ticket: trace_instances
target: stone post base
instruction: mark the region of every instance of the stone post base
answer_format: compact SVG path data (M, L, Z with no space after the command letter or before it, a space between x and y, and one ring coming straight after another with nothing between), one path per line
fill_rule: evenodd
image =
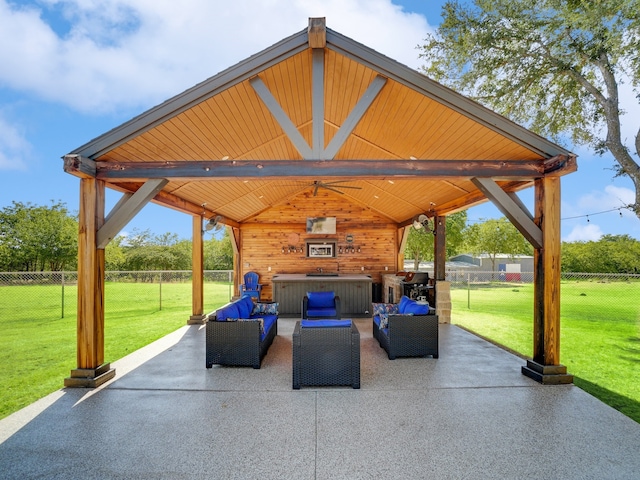
M573 375L567 373L566 367L562 365L543 365L531 360L527 360L527 365L522 367L522 373L527 376L543 384L553 385L564 384L573 384Z
M201 325L206 323L205 321L207 316L205 315L192 315L187 322L188 325Z
M438 281L436 285L436 294L435 303L436 313L438 316L439 323L443 323L447 324L451 323L451 305L450 282L446 281Z
M111 379L115 377L116 370L107 363L100 366L94 369L76 369L71 371L71 376L64 379L64 386L72 388L94 388L99 386Z

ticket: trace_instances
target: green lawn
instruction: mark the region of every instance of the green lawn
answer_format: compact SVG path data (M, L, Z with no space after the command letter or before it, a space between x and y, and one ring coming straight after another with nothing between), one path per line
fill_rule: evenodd
M636 299L640 297L640 283L602 283L585 281L562 283L562 312L561 361L575 377L576 384L640 423L640 306ZM3 387L0 411L1 418L62 387L62 381L76 365L76 288L67 286L64 292L65 318L61 318L62 295L60 286L0 286L0 383ZM158 284L144 283L106 283L105 360L112 362L185 325L190 314L191 283L162 284L162 295ZM524 284L496 288L452 289L452 321L529 358L532 351L532 324L533 296L532 285ZM231 291L228 283L205 283L205 311L209 312L228 301Z
M637 300L640 296L640 283L583 281L562 282L561 291L561 361L575 377L574 383L640 423L640 305ZM509 285L499 288L452 289L452 322L477 333L526 357L532 357L532 337L533 285Z
M63 380L76 366L76 288L66 286L64 292L65 318L61 318L62 295L60 286L0 286L0 384L2 388L2 397L0 403L0 419L63 386ZM105 361L112 362L185 325L191 313L191 283L162 284L162 307L160 311L160 285L147 283L107 283L105 287L106 304L105 321ZM230 297L230 288L228 284L218 283L205 283L205 312L211 311L227 302Z

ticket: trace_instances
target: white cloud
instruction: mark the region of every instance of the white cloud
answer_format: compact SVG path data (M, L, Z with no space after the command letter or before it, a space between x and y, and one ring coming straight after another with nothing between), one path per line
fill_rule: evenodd
M577 202L577 208L585 214L591 214L622 207L634 203L634 199L635 195L633 190L624 187L620 187L612 185L606 185L602 191L593 191L586 195L580 197ZM622 212L623 214L631 212L625 211Z
M6 0L0 0L0 82L16 90L30 92L50 101L58 102L84 112L106 112L121 108L148 107L178 93L286 37L306 28L309 17L326 16L328 27L412 67L419 66L417 46L430 28L424 16L405 12L389 0L327 0L321 3L311 0L240 0L232 2L213 2L206 0L116 0L112 2L93 0L46 0L39 3L44 9L9 6ZM51 18L61 13L65 29L55 28Z
M0 114L0 170L25 170L26 166L25 159L32 150L32 147L15 125L12 124Z
M598 241L602 237L603 233L601 229L598 225L591 223L586 224L588 225L579 225L575 226L567 236L561 239L566 242L585 241Z

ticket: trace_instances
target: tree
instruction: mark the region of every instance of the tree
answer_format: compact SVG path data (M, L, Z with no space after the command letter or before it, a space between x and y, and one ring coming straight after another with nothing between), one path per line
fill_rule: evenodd
M422 228L418 230L411 228L409 234L405 251L405 258L411 258L414 262L414 270L418 271L420 261L425 260L432 261L434 258L434 236L431 231ZM448 258L459 253L464 241L463 231L466 225L467 215L467 211L461 211L446 217L446 257Z
M166 233L162 235L154 235L148 230L141 231L135 228L131 235L126 237L120 244L123 248L125 259L123 267L127 270L185 270L191 267L191 241L181 241L176 234Z
M218 239L214 237L204 242L204 266L205 270L233 270L233 250L230 237L228 232L225 228L222 238Z
M518 254L532 254L532 247L517 229L510 223L506 217L498 219L490 219L469 226L465 232L466 240L466 245L469 251L474 254L487 254L490 258L492 262L492 270L496 271L496 258L498 254L506 254L513 257Z
M640 167L636 159L640 153L640 128L635 135L635 160L622 132L619 86L628 82L638 95L640 78L640 0L475 0L464 4L449 0L443 8L443 22L434 35L427 36L420 56L428 62L423 71L433 78L476 99L480 102L539 133L558 141L565 135L571 135L574 143L589 145L599 154L609 151L617 162L616 175L628 175L635 185L635 203L627 206L640 218Z
M623 273L636 274L640 273L640 242L628 235L605 235L596 242L592 241L586 242L562 242L562 271L567 272L596 273Z
M11 206L6 207L0 211L0 269L5 270L28 271L61 270L66 267L74 267L77 259L77 240L78 224L76 219L69 212L63 202L53 203L49 206L39 206L28 203L14 202Z

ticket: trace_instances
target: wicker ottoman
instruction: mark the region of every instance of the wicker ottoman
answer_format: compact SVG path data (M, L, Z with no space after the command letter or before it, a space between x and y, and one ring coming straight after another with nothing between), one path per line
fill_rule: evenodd
M298 389L302 386L351 386L355 389L360 388L360 339L359 332L354 323L348 320L305 320L296 322L293 335L293 388Z

